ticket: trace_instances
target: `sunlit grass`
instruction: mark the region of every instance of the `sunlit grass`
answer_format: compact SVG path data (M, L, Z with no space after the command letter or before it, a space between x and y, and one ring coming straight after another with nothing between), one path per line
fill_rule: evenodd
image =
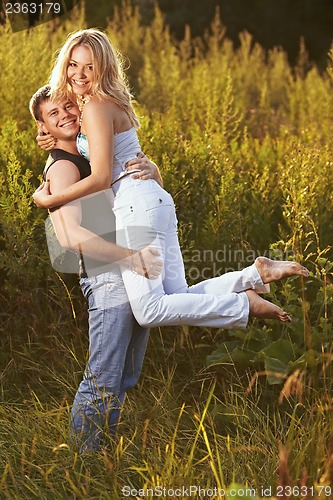
M279 406L271 395L271 403L266 401L265 387L258 383L247 397L237 378L232 377L227 391L222 393L218 378L206 375L205 382L199 372L187 381L197 388L192 401L184 402L182 396L182 385L171 377L169 389L165 389L165 375L171 375L166 366L163 371L148 358L148 371L160 373L160 379L144 374L139 386L130 393L123 411L117 441L106 435L104 445L99 452L79 456L69 447L68 434L69 405L66 399L59 403L51 395L48 403L42 403L34 392L22 403L4 404L0 410L1 446L1 464L0 487L4 498L62 498L109 498L122 498L122 488L126 487L135 490L163 487L170 489L198 485L206 489L217 488L226 490L232 482L250 486L259 492L262 487L272 486L273 490L286 477L290 477L290 484L328 484L331 479L329 444L333 420L330 402L324 403L319 391L311 391L302 403L291 397ZM179 367L173 366L173 372L175 377ZM200 387L203 392L200 398Z
M142 376L137 387L129 392L122 412L117 441L106 432L101 451L79 456L68 442L68 424L71 405L86 362L88 342L86 305L73 277L57 275L50 266L45 244L44 214L34 207L31 199L46 157L34 144L35 129L28 112L28 102L37 87L45 83L53 54L69 32L86 25L80 8L61 27L51 23L18 35L1 26L0 58L6 71L0 72L1 118L0 147L0 271L1 275L0 310L0 496L7 499L124 498L123 489L174 488L194 486L225 489L236 483L260 493L264 487L291 486L328 486L333 483L332 400L333 256L332 252L333 216L332 136L333 113L332 81L333 51L329 52L326 72L305 66L301 56L295 69L289 66L285 52L275 48L267 53L244 32L237 49L232 46L218 17L214 20L211 31L202 39L192 39L188 31L180 43L173 40L158 9L153 23L147 26L127 2L106 28L113 41L130 59L128 74L136 97L141 126L139 131L143 149L160 166L167 189L173 194L177 206L180 238L187 257L186 270L215 274L213 264L221 271L250 264L248 256L271 252L276 258L295 257L311 269L310 280L291 279L272 288L270 299L282 305L294 319L290 326L254 321L247 333L183 327L156 329L152 332ZM206 359L223 342L228 347L216 365L207 367ZM273 363L264 352L272 344L279 347L273 352L283 370L267 370ZM213 261L195 260L193 250L209 250ZM30 77L17 79L16 53L20 53L20 72ZM214 261L219 249L233 249L222 260ZM246 359L240 349L251 344L252 353ZM230 345L237 346L238 361L232 354ZM287 344L290 348L290 358L283 363Z

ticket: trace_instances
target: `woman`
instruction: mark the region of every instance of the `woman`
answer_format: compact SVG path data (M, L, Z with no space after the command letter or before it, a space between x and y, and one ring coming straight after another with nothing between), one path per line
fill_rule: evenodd
M51 86L56 97L76 97L81 106L81 130L78 136L77 145L79 152L91 161L91 175L56 195L50 195L46 186L34 194L36 205L46 208L62 205L80 197L108 188L111 182L115 196L114 207L119 234L125 234L126 238L116 242L130 249L130 254L146 245L155 246L164 258L164 275L156 280L149 280L128 269L123 270L122 275L134 315L141 325L154 326L184 324L226 328L246 328L249 316L278 319L283 322L291 321L289 315L277 306L261 298L256 292L267 292L265 284L292 275L308 275L307 269L297 263L272 261L260 256L253 265L245 269L205 281L191 287L187 286L182 258L177 235L177 223L174 204L170 195L152 179L143 182L139 179L134 179L126 173L126 164L141 151L136 131L139 124L131 101L131 97L118 55L105 34L94 28L73 33L62 47L51 77Z

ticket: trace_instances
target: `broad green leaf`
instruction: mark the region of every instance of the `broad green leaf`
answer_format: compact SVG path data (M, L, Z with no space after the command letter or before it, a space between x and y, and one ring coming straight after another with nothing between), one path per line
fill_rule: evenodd
M321 353L318 352L312 349L310 349L297 359L294 362L290 363L290 369L293 371L297 369L308 368L313 368L318 365L322 358L321 357Z
M216 350L205 359L208 365L228 363L249 363L256 357L257 351L246 348L242 346L240 342L236 341L231 341L220 344Z
M279 360L282 364L286 365L295 358L295 346L289 340L285 339L278 339L270 344L269 346L264 348L261 353L265 356Z
M267 379L270 384L280 384L290 371L289 363L295 358L295 346L288 340L284 339L280 339L273 342L266 348L261 351L260 357L264 362L265 371L267 372Z
M268 383L272 385L282 383L283 379L288 375L289 369L287 365L278 359L265 356L264 360L264 364Z

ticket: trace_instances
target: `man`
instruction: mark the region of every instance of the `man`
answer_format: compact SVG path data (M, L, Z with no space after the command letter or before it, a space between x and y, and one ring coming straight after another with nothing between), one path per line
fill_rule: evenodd
M149 331L138 324L132 314L117 262L130 267L138 273L153 278L159 275L162 265L155 249L149 247L137 252L115 245L114 221L108 191L89 198L83 203L77 201L52 211L50 215L59 241L62 246L76 251L81 257L81 276L80 283L83 293L89 304L89 358L82 381L76 394L71 412L71 432L73 440L79 447L80 452L99 449L104 428L109 429L111 436L115 434L121 407L127 390L135 385L140 375L148 339ZM57 141L57 148L51 152L44 171L44 176L52 193L58 192L90 174L89 163L77 154L75 139L79 129L79 110L73 102L64 100L57 102L51 100L49 86L44 86L35 93L30 102L30 110L43 134L50 133ZM144 157L132 162L132 168L141 169L144 178L154 177L159 180L160 176L156 166ZM91 207L102 207L107 216L92 217L93 221L101 224L96 233L88 224L84 225L84 212L91 216Z

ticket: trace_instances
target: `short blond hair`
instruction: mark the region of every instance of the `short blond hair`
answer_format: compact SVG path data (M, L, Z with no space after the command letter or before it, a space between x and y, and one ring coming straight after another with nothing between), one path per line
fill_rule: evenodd
M60 50L53 70L51 74L50 82L52 93L57 99L62 98L69 98L73 101L73 95L67 79L67 71L72 52L76 46L81 45L90 47L92 53L92 57L94 80L92 88L92 95L102 100L111 100L120 106L128 115L133 126L138 127L139 122L132 104L132 96L130 92L127 79L123 69L123 59L120 53L113 47L106 34L94 28L77 31L69 35L66 41Z

